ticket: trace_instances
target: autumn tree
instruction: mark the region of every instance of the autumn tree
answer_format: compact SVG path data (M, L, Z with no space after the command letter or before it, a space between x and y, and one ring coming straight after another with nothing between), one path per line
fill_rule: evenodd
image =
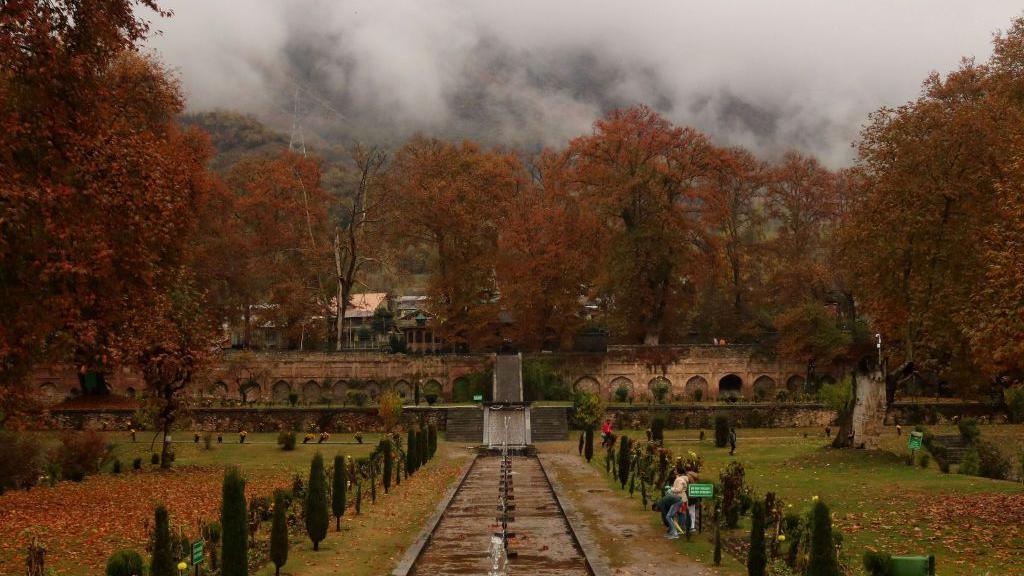
M71 359L83 376L96 373L100 389L103 375L121 360L120 332L133 309L147 306L161 285L161 271L176 266L197 195L205 184L206 148L197 132L180 130L174 119L184 105L176 82L154 58L142 56L136 51L148 34L150 22L137 15L136 9L147 8L163 14L154 0L107 0L96 3L21 0L4 4L0 30L0 156L5 170L0 170L0 332L0 378L7 395L36 360Z
M572 346L572 338L585 323L581 312L581 298L588 295L593 283L599 243L599 229L593 213L572 192L566 155L546 152L535 163L535 181L515 189L502 216L495 268L501 299L500 305L512 315L514 322L506 336L524 349L559 348L566 349Z
M613 112L595 123L593 134L574 139L569 146L573 177L582 199L592 207L604 228L605 240L599 283L607 301L611 319L630 340L657 345L673 328L679 326L693 295L691 275L696 268L698 246L703 242L703 231L698 224L698 188L708 175L712 149L704 136L693 129L676 127L649 108L640 106Z
M434 253L428 290L431 301L431 311L438 319L437 331L448 343L457 348L494 346L498 341L495 326L498 320L497 291L494 275L494 262L499 233L499 220L505 199L512 197L523 184L522 169L517 159L511 154L485 150L468 141L458 145L419 137L413 139L399 150L392 164L389 185L403 200L402 213L395 223L399 229L399 239L429 245Z

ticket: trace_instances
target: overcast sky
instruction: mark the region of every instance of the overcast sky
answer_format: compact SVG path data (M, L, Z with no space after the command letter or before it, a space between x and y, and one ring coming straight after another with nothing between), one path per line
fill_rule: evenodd
M468 137L520 147L560 146L573 136L589 131L593 120L608 108L644 102L678 123L705 129L717 143L748 146L768 158L790 147L816 154L833 167L851 162L850 144L870 111L914 98L928 72L955 69L962 57L988 58L993 32L1006 28L1024 9L1020 2L997 0L804 0L693 1L423 0L163 0L176 14L154 24L163 33L149 42L181 76L191 111L228 108L251 112L287 132L297 87L302 127L309 140L379 140L392 144L416 131L447 137Z

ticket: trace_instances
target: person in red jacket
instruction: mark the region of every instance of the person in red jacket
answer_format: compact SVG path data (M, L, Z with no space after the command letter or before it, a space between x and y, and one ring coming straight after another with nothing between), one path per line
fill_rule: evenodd
M606 446L612 436L612 428L610 420L605 420L602 426L601 430L602 444L601 442L602 447Z

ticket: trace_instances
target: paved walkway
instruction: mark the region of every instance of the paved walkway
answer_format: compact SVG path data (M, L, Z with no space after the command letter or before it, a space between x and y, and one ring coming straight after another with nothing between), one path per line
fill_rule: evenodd
M704 576L718 573L712 568L704 566L685 557L679 549L680 542L664 540L662 531L651 525L652 512L642 512L638 503L624 498L607 488L605 479L591 466L584 464L577 454L553 453L541 453L540 457L552 483L558 484L562 495L573 507L571 520L581 541L587 540L588 549L597 550L601 556L600 562L607 565L614 576L661 576L669 574L683 576Z

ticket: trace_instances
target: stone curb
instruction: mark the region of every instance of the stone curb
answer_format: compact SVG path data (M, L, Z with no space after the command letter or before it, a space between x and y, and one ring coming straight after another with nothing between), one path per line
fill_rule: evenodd
M407 576L412 570L416 561L430 540L431 536L439 523L455 495L462 486L476 462L478 455L474 454L469 464L463 472L457 483L446 493L414 541L407 549L396 566L391 572L391 576Z
M612 576L612 571L600 554L597 546L591 538L588 531L577 528L581 524L580 518L574 506L565 498L560 486L551 481L544 466L544 458L538 454L537 458L543 473L555 497L556 502L560 508L570 530L571 535L583 554L589 570L593 576Z

